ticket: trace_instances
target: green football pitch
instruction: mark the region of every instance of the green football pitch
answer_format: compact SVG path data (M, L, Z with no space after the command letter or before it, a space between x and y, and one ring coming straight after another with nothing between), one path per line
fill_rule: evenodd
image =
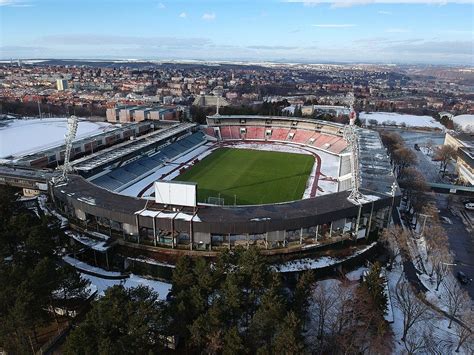
M242 149L220 148L174 179L180 181L196 182L198 186L198 201L208 203L208 197L224 198L224 205L264 204L296 200L301 198L303 194L315 160L311 155Z

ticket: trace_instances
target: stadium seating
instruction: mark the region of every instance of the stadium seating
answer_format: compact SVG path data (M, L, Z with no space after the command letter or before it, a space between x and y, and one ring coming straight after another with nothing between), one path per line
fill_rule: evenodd
M113 191L117 189L121 186L122 186L122 183L114 179L107 175L104 175L100 177L93 180L92 181L94 184L105 188L109 190Z
M295 134L292 140L293 142L298 143L304 144L307 143L312 136L315 135L315 131L303 130L300 129L295 131Z
M232 126L230 127L232 139L241 139L240 131L240 127L238 126Z
M247 126L246 128L247 130L246 135L246 139L254 139L261 140L265 139L265 127L255 126Z
M283 141L287 139L289 131L290 131L289 129L279 128L274 128L270 139L273 140L278 140Z
M206 127L208 128L204 128L206 129L204 130L206 134L212 137L216 137L215 135L215 131L213 127Z
M221 126L220 129L221 137L223 140L227 140L232 139L232 136L230 126Z
M197 132L161 149L158 153L151 156L147 155L123 166L117 168L107 174L93 180L91 181L97 185L112 191L119 189L122 186L159 167L167 160L171 160L179 155L191 150L204 141L205 135L201 132Z
M321 135L312 145L318 148L325 149L328 147L329 140L330 141L332 140L334 136L327 135L325 134L321 134Z
M324 133L317 132L310 129L287 128L262 126L245 126L246 132L245 134L241 134L241 130L242 126L220 126L222 140L235 140L239 139L258 140L283 141L291 142L308 145L334 153L338 154L344 151L347 147L346 141L340 136ZM195 137L197 133L192 136L196 143L204 137L204 133L201 133L201 137ZM269 129L272 133L269 135L265 134ZM166 155L168 156L170 152L166 151Z
M348 144L347 143L345 140L341 139L330 147L329 150L330 151L336 154L338 154L345 150L346 149Z

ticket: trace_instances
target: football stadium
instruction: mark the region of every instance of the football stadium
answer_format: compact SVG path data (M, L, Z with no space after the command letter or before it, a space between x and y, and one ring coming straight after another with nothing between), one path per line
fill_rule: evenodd
M167 122L152 123L144 121L109 129L59 145L4 158L0 167L0 182L23 188L26 194L46 193L54 209L74 230L105 236L107 246L115 245L149 255L164 256L187 254L213 257L222 250L255 245L267 254L288 254L301 252L338 241L363 239L387 225L393 206L399 203L400 195L386 151L377 132L352 126L311 119L275 116L226 116L217 114L207 117L207 124Z

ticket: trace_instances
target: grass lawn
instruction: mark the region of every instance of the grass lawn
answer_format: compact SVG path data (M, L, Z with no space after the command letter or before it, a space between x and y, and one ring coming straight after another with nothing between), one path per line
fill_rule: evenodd
M207 202L208 196L224 198L226 205L233 205L235 196L238 205L248 204L262 204L296 200L301 198L303 194L314 163L314 158L310 155L242 149L220 148L191 168L176 178L177 181L190 181L198 183L198 202Z

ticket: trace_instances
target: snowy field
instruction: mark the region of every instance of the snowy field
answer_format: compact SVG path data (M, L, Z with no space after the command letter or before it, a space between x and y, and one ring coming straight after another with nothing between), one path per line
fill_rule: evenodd
M85 271L94 273L98 275L103 275L106 277L119 277L122 275L118 272L113 272L105 270L101 268L90 265L68 256L64 256L63 260L67 263L77 268L79 271L83 271L81 274L82 278L89 280L93 286L97 288L99 296L103 296L106 289L115 285L122 285L127 288L142 286L146 286L152 289L159 294L159 299L165 300L171 289L171 284L146 278L133 274L127 275L123 275L123 278L119 279L109 279L91 275L84 272Z
M360 120L370 126L369 120L377 120L378 125L401 126L405 125L408 127L420 127L437 128L443 130L444 126L440 123L430 116L418 116L414 115L393 113L385 112L374 112L370 113L366 112L361 112L359 115Z
M0 120L0 158L5 158L11 156L17 157L33 152L37 150L56 146L64 143L64 137L67 131L67 118L46 118L42 119L22 119ZM77 138L78 139L110 130L116 128L114 125L103 122L93 122L80 119L78 127Z

